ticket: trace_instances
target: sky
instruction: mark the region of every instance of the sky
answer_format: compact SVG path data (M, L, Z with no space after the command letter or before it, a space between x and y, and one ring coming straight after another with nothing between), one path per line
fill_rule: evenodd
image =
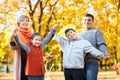
M1 3L5 0L0 0L0 4Z

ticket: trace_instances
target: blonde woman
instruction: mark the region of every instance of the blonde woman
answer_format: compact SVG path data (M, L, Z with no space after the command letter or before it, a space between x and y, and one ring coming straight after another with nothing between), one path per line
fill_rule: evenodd
M25 76L25 71L26 57L26 52L18 45L16 43L14 37L13 39L11 35L10 46L10 48L13 50L15 50L14 59L14 80L27 80L27 76ZM29 17L25 15L21 15L18 19L17 21L18 27L17 26L18 32L18 37L19 35L21 42L22 40L25 44L29 44L30 42L30 38L32 33L28 26L29 24ZM14 34L14 32L10 33L13 34Z

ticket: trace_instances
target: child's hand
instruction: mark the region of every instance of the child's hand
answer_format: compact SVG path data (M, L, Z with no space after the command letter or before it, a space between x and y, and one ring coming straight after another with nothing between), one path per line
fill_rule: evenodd
M54 26L53 28L55 31L56 32L58 28L58 25Z

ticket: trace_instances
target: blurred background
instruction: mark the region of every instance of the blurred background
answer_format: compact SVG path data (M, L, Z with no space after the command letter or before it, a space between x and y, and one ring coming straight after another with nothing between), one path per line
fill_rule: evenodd
M112 71L111 68L114 65L119 63L120 59L120 11L120 0L0 0L0 6L1 4L0 11L0 72L5 72L10 73L8 72L13 72L13 65L14 51L10 50L9 45L10 38L10 34L13 28L17 27L17 19L20 15L25 14L29 16L30 20L30 28L35 32L40 32L43 37L46 36L46 35L53 26L59 24L59 28L58 32L61 36L65 37L64 32L65 29L69 27L74 28L79 33L82 29L82 17L83 17L85 13L89 13L93 14L95 18L94 25L96 27L100 29L103 33L105 40L107 44L108 50L111 56L110 60L106 61L104 60L100 60L99 63L99 70L102 71ZM48 72L57 71L62 71L63 69L61 64L62 62L62 50L56 40L52 39L45 48L44 51L44 59L46 67ZM117 74L119 74L118 71Z

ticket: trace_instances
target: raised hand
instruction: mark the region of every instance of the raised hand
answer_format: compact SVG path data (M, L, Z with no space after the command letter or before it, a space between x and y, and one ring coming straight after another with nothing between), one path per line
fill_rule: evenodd
M16 28L12 30L11 37L10 36L11 41L14 41L14 37L16 36L18 30L16 29L18 28Z
M58 25L60 24L58 24L52 28L56 31L54 32L56 32L59 26Z

